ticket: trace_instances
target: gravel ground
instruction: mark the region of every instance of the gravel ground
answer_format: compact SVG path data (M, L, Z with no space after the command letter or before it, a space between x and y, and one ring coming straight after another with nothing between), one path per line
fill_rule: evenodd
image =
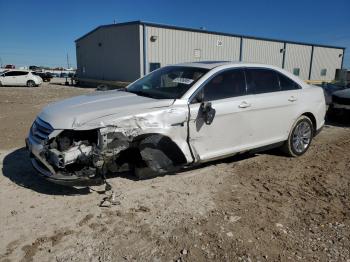
M30 165L24 145L24 137L36 115L44 105L55 100L92 91L92 89L83 89L46 84L39 88L0 87L1 132L0 143L0 163L1 167L0 184L0 261L206 261L210 260L221 261L350 261L350 124L328 124L314 141L307 154L298 158L286 158L277 151L270 151L259 154L233 157L176 174L143 181L136 181L129 177L118 177L109 179L116 194L117 205L102 208L98 205L106 195L99 193L100 188L67 188L52 184L40 179Z

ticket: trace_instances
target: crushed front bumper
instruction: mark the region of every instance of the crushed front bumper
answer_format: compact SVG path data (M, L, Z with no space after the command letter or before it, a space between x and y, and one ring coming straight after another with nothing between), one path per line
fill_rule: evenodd
M34 169L38 172L40 176L51 182L62 185L69 186L87 186L100 185L104 183L102 177L93 177L95 178L77 176L73 174L65 175L60 172L56 171L46 160L44 154L44 147L42 144L38 143L29 135L25 140L27 150L30 152L30 157L31 163Z

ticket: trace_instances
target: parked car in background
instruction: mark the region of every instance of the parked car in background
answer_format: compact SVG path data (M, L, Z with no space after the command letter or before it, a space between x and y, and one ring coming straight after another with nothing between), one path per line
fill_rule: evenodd
M56 73L51 73L52 77L60 77L60 74Z
M41 77L44 82L50 82L53 77L51 73L47 72L33 72L33 74Z
M324 93L327 106L328 105L332 104L332 97L333 93L344 89L346 88L346 86L337 84L335 83L324 83L317 86L321 86L324 91Z
M31 65L30 67L29 65L29 70L33 71L37 71L42 69L40 67Z
M0 74L0 86L26 86L31 87L38 86L42 83L42 79L38 76L33 74L31 71L21 70L10 70Z
M60 77L63 78L69 77L68 76L68 74L66 73L60 73Z
M243 152L265 148L280 147L290 156L300 156L307 151L313 138L323 128L326 108L323 90L319 87L309 85L283 69L272 66L254 64L219 62L197 62L164 67L154 71L131 84L125 89L100 92L71 98L49 105L38 115L29 132L26 144L31 156L32 165L39 173L52 182L68 185L84 185L104 180L108 174L128 170L133 171L138 178L142 179L164 174L176 170Z
M11 64L7 65L6 64L5 69L15 69L15 65L9 65Z
M332 95L332 107L333 109L337 109L350 110L350 88L348 88L346 89L334 92Z

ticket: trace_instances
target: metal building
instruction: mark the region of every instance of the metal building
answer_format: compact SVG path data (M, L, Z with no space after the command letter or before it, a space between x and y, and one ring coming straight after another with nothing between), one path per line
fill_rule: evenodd
M77 70L77 76L81 79L107 80L114 81L132 81L155 69L166 65L185 62L215 60L254 62L275 65L281 67L306 80L330 81L334 79L336 70L342 68L345 48L339 47L280 40L224 33L173 26L137 21L100 26L76 40Z

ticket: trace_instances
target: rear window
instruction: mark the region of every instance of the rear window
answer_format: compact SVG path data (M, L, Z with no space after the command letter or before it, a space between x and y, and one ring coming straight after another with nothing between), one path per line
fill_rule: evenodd
M293 90L300 89L300 86L292 80L289 78L279 73L278 74L278 75L280 83L281 89L282 91Z
M248 94L256 94L273 92L280 91L280 88L277 74L275 71L267 69L247 69L246 72L247 81L248 89Z

